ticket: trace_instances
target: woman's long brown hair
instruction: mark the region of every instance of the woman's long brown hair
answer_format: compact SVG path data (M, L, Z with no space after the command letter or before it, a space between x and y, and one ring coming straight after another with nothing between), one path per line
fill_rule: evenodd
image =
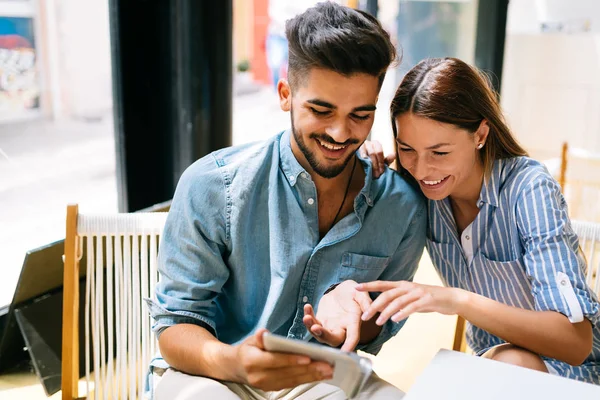
M486 74L456 58L433 58L423 60L407 73L397 90L390 108L394 138L398 136L396 118L405 113L410 113L444 123L449 123L472 133L476 132L482 121L486 120L489 126L489 133L484 147L479 153L487 176L490 172L495 160L527 155L527 153L513 136L505 120L495 92ZM397 166L399 171L405 173L399 162L397 144L396 142Z

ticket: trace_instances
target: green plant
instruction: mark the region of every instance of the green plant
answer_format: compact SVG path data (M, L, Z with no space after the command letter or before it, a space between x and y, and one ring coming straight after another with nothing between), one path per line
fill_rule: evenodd
M237 71L240 72L246 72L250 70L250 62L246 59L242 60L237 63Z

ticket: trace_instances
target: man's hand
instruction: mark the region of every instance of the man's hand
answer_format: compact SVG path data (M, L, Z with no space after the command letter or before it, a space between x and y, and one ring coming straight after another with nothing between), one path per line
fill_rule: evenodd
M355 289L357 282L349 280L341 283L335 289L323 296L319 303L316 316L312 307L309 303L304 306L304 316L303 321L308 330L319 342L327 344L333 347L339 347L343 342L342 351L353 351L361 340L361 327L362 323L361 316L369 307L372 301L367 292L360 292Z
M306 383L329 379L333 377L333 367L327 363L312 361L309 357L298 355L270 352L265 350L262 336L266 329L260 329L255 334L236 346L237 374L239 381L265 391L271 391L294 387Z

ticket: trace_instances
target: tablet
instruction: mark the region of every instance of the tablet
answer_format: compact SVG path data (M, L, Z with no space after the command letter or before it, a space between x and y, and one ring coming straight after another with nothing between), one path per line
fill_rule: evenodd
M372 364L370 359L358 355L352 352L347 352L324 345L297 340L265 332L263 335L264 346L267 351L283 353L289 353L303 355L310 357L313 361L322 361L327 362L334 367L333 379L324 382L340 387L344 391L348 398L352 398L358 394L372 373Z

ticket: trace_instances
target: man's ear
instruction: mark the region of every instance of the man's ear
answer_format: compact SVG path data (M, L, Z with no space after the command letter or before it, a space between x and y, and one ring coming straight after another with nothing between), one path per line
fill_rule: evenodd
M289 83L286 79L280 79L277 86L278 96L279 94L280 108L284 111L291 111L291 104L292 100L291 89Z

